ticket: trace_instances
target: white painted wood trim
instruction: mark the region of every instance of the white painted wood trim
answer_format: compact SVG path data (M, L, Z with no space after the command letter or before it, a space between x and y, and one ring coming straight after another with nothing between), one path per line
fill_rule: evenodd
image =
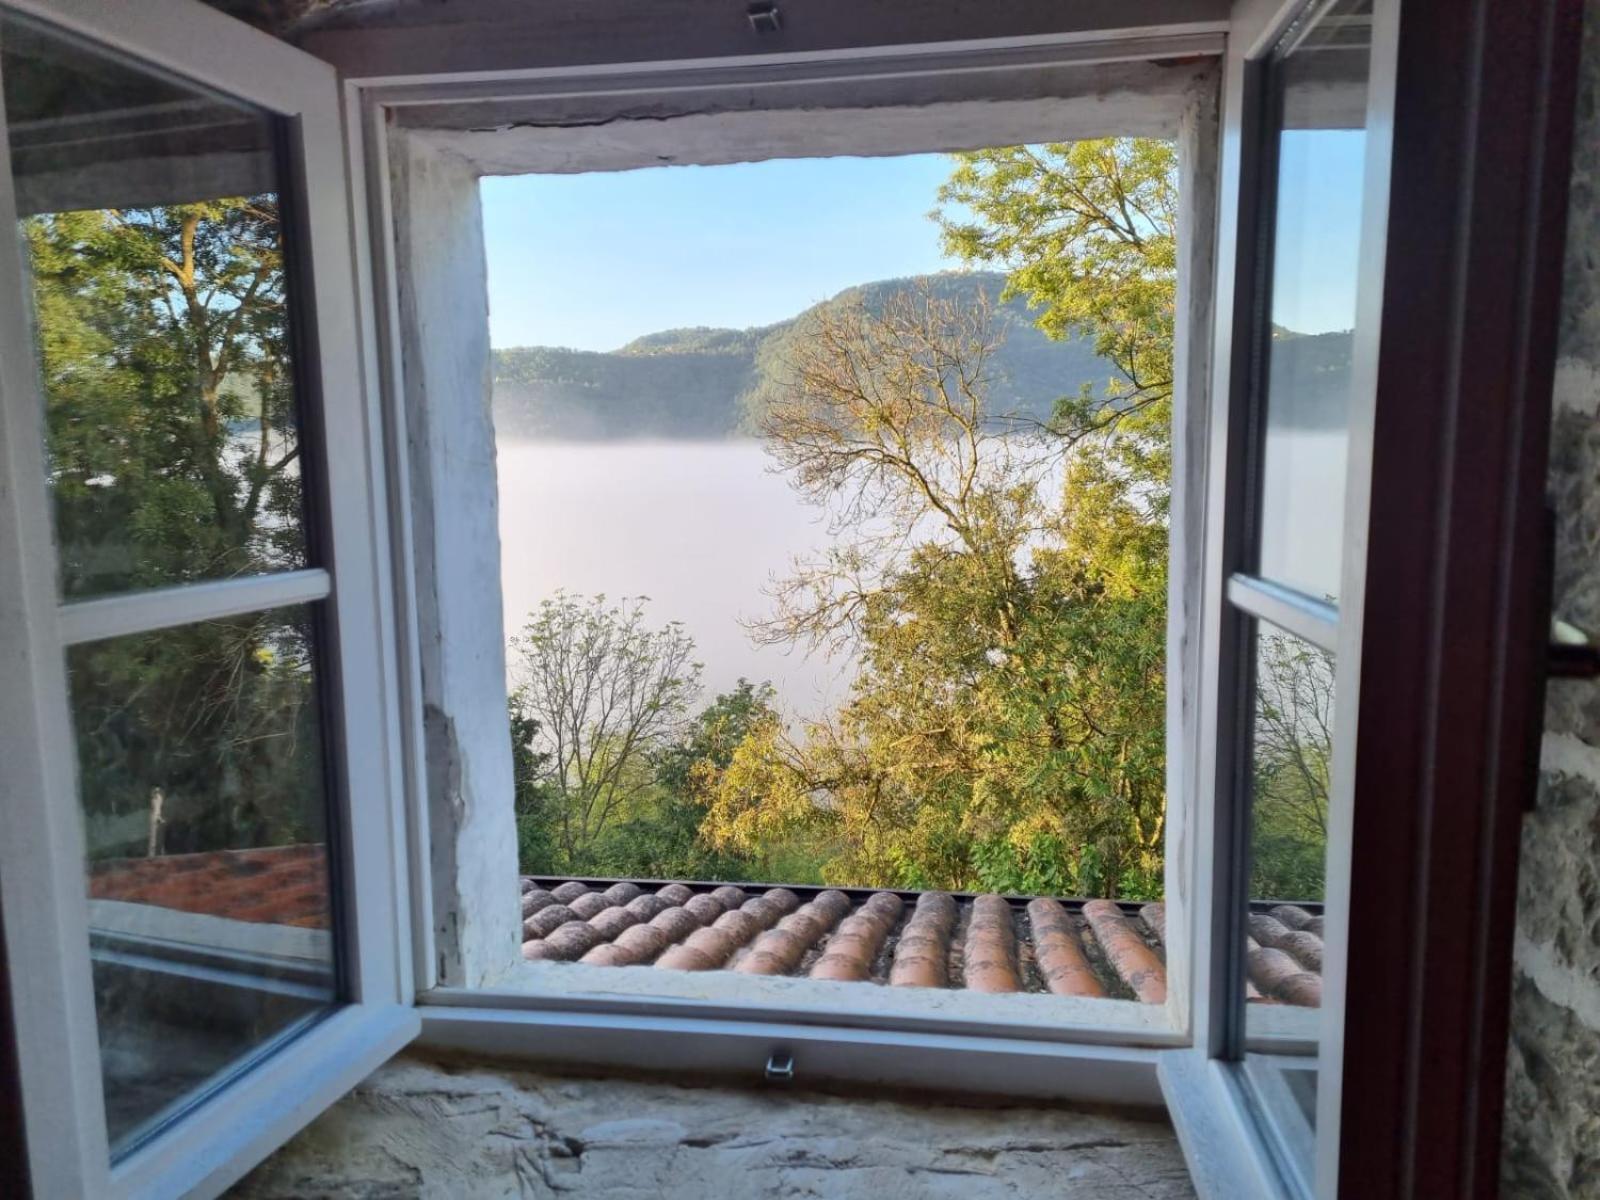
M429 813L412 494L395 255L396 249L385 112L358 86L349 82L343 86L347 163L370 428L377 432L369 447L378 494L385 501L388 532L386 590L396 695L395 751L398 765L396 801L404 808L395 830L397 861L405 863L406 894L402 899L410 947L409 992L425 990L438 984L438 965L434 947Z
M161 588L64 604L59 607L57 620L62 644L67 646L311 602L326 598L332 590L330 575L322 569L314 568L277 575L246 577Z
M194 1109L160 1135L120 1162L112 1173L110 1193L117 1200L167 1200L178 1196L200 1200L217 1196L418 1035L421 1023L414 1007L352 1005L320 1021Z
M664 1017L722 1023L756 1022L789 1027L824 1026L887 1032L999 1038L1052 1044L1168 1048L1186 1045L1186 1037L1171 1027L1165 1007L1118 1000L1014 994L957 996L975 1003L950 1005L951 991L877 988L877 1000L863 1005L860 984L781 977L744 976L734 972L663 972L654 968L596 967L579 964L540 964L521 978L496 988L438 988L419 996L419 1003L430 1007L494 1009L508 1014L575 1010L644 1020Z
M320 459L329 565L334 575L330 664L335 667L339 699L336 757L344 803L336 846L343 869L333 873L340 901L351 1000L371 1005L411 1002L407 892L410 888L404 859L395 853L405 827L397 733L399 722L390 614L387 604L388 540L387 508L370 465L382 437L364 370L363 331L355 296L355 257L339 86L329 75L300 99L297 190L302 200L306 245L301 261L310 268L315 344L309 355L315 367L322 444L314 448Z
M1242 996L1244 970L1232 971L1226 944L1232 925L1227 909L1232 867L1221 806L1229 801L1219 775L1219 739L1228 727L1222 719L1221 646L1226 603L1227 549L1223 543L1223 520L1228 499L1236 293L1250 282L1238 278L1241 200L1244 193L1247 51L1276 15L1280 0L1252 0L1235 6L1223 68L1211 365L1209 442L1207 448L1204 565L1195 775L1198 805L1192 847L1182 866L1191 873L1193 906L1188 934L1192 949L1192 1027L1196 1049L1207 1059L1226 1053L1233 1037L1235 990Z
M329 65L196 0L138 0L134 2L108 2L104 0L5 0L6 7L61 27L88 40L231 96L287 116L300 112L307 96L332 83L337 75Z
M1234 607L1331 653L1337 650L1339 635L1339 611L1335 606L1270 581L1236 573L1227 581L1226 598Z
M1249 1114L1248 1102L1231 1067L1196 1050L1166 1052L1158 1057L1158 1080L1199 1200L1278 1200L1285 1195L1284 1181L1259 1128Z
M352 256L354 294L362 379L370 512L374 532L375 590L385 684L386 741L390 771L387 807L392 868L396 890L392 911L396 946L395 973L402 1001L415 998L419 969L412 932L415 922L431 920L424 869L429 830L412 826L413 760L422 753L413 723L421 714L411 703L421 692L415 685L408 639L415 631L409 619L408 595L397 586L400 579L409 579L409 524L397 526L397 520L409 520L409 510L392 502L410 486L406 474L393 475L389 439L395 433L388 418L386 342L379 338L371 284L384 223L373 224L365 174L359 112L345 106L346 91L341 84L339 109Z
M779 1049L792 1054L798 1081L844 1081L868 1085L1156 1107L1163 1101L1156 1077L1157 1050L1137 1047L1066 1045L1012 1039L739 1021L714 1021L668 1017L620 1016L581 1009L510 1013L498 1008L422 1006L422 1045L492 1057L680 1073L701 1079L722 1074L760 1083L768 1056Z
M77 764L63 652L56 629L57 566L45 456L44 413L31 320L32 298L22 257L11 172L0 168L0 278L0 679L0 869L0 890L24 1126L50 1134L29 1139L27 1158L35 1200L76 1200L106 1192L109 1153L97 1040L84 882L85 834L78 799ZM3 115L0 111L0 164L11 160Z
M760 88L785 84L913 77L958 72L1007 70L1030 66L1080 66L1220 56L1225 38L1217 31L1198 26L1165 34L1147 34L1126 30L1089 34L1057 34L975 41L958 41L826 51L535 68L495 72L465 72L391 78L355 75L352 80L385 105L397 108L435 103L608 95L624 96L659 95L679 90L727 87Z
M1208 450L1214 400L1212 393L1212 304L1218 264L1217 215L1220 158L1219 127L1222 76L1219 66L1197 80L1179 128L1179 264L1176 295L1173 414L1166 654L1166 759L1167 815L1164 872L1167 927L1179 935L1167 943L1168 1011L1173 1027L1190 1037L1194 1012L1196 890L1192 861L1201 824L1199 814L1212 795L1199 776L1201 687L1204 676L1205 547Z

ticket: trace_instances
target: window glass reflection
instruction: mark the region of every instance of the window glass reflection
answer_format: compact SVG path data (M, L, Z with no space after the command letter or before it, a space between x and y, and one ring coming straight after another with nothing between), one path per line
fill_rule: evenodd
M1259 574L1320 598L1337 598L1341 562L1353 333L1355 325L1366 136L1364 131L1368 68L1367 3L1349 1L1333 5L1272 68L1273 93L1283 123L1276 140L1276 203L1271 241L1270 326L1263 332L1266 388L1259 529Z
M85 644L69 651L69 675L87 839L92 949L108 1119L114 1145L126 1144L262 1043L333 1003L335 992L328 867L324 760L309 608L293 608Z
M0 20L4 93L23 243L31 274L62 588L66 598L300 567L307 563L299 463L300 443L276 154L279 120L152 74L9 16Z
M1277 1127L1302 1130L1295 1152L1309 1156L1315 1113L1316 1060L1321 1024L1325 878L1334 728L1335 668L1334 655L1261 621L1256 626L1249 809L1251 867L1247 910L1243 916L1245 1030L1251 1079L1259 1102L1273 1106Z
M22 244L31 275L35 348L43 396L61 595L66 600L298 568L308 563L299 463L301 440L290 341L290 299L277 167L279 118L255 112L10 14L0 14L0 65ZM329 794L314 607L302 605L73 645L67 663L88 861L89 935L108 1133L118 1155L336 1002L338 987L328 844Z

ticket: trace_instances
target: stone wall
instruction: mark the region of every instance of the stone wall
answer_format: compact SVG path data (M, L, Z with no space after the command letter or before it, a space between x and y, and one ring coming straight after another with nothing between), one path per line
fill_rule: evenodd
M469 1200L557 1196L652 1200L734 1200L745 1197L827 1197L842 1200L960 1200L1044 1196L1065 1200L1191 1200L1193 1193L1173 1130L1160 1116L1090 1111L1060 1106L1004 1106L703 1086L618 1078L585 1079L404 1055L383 1068L235 1187L235 1200Z
M1551 681L1537 810L1526 819L1523 835L1503 1170L1505 1196L1543 1200L1600 1200L1600 682ZM1600 632L1600 0L1587 0L1554 406L1550 491L1557 513L1556 614L1590 632Z

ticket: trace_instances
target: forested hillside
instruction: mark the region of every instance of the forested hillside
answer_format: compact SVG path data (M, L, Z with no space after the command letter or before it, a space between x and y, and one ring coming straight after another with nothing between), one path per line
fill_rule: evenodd
M499 433L510 436L579 439L732 437L753 429L753 417L782 373L794 338L819 312L859 300L875 312L890 295L925 286L931 295L953 302L992 305L1004 339L991 362L990 402L998 410L1048 419L1058 396L1077 394L1085 383L1100 390L1114 369L1096 356L1087 340L1053 341L1037 328L1023 300L998 303L1005 277L994 272L966 272L924 278L879 281L848 290L787 322L745 330L690 328L651 333L609 353L534 346L499 350L494 355L494 413Z

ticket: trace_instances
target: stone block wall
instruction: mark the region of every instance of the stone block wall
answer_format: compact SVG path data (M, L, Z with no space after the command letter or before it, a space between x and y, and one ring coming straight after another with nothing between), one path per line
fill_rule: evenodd
M614 1200L727 1200L798 1197L850 1200L956 1200L1048 1196L1056 1200L1191 1200L1194 1194L1172 1128L1157 1114L1106 1113L1058 1106L981 1106L907 1097L888 1099L613 1078L580 1078L405 1055L393 1060L235 1187L236 1200L465 1200L562 1197Z
M1600 682L1550 682L1537 809L1524 821L1503 1167L1503 1194L1510 1200L1600 1200ZM1587 0L1555 390L1549 492L1557 513L1556 614L1592 633L1600 633L1600 0Z

